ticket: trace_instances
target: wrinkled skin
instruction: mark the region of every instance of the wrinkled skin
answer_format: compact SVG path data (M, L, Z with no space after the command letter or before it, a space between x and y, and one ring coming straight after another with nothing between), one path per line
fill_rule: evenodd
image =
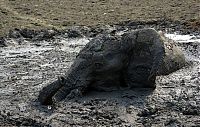
M160 70L160 65L167 67L169 63L164 61L164 57L166 57L164 41L158 33L153 29L142 29L126 33L122 36L108 36L110 35L96 37L87 44L80 52L76 58L74 62L70 68L67 72L65 76L57 78L58 80L48 85L42 89L39 95L39 101L43 104L48 104L57 103L66 98L71 99L81 95L89 89L93 89L101 91L110 91L118 89L122 87L134 88L137 87L142 87L155 89L155 80L157 75L162 74L161 72L171 72L171 69L161 68L166 70ZM173 70L174 71L180 68L179 63L175 62L175 66ZM170 56L167 60L171 62ZM184 60L184 58L180 60Z

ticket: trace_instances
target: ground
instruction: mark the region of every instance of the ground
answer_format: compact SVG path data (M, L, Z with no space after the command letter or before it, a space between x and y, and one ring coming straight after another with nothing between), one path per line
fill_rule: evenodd
M170 19L174 21L181 21L193 26L200 26L200 14L197 12L200 12L200 0L166 0L164 1L156 0L97 0L0 0L0 36L5 35L10 29L19 28L26 28L39 29L50 28L63 29L69 26L79 25L88 26L105 25L110 24L110 25L129 20L136 21L149 21L163 19L163 18Z
M200 44L199 21L200 17L199 13L200 5L200 0L189 0L185 1L173 0L166 0L162 2L158 0L140 0L134 2L127 0L66 0L0 0L0 36L8 35L9 30L16 28L42 29L51 28L62 30L52 37L44 40L31 38L12 38L8 36L5 42L8 47L0 47L0 126L19 126L21 125L34 126L119 126L123 127L138 126L145 127L154 126L177 126L196 127L200 126L200 66ZM120 34L126 31L143 27L152 27L165 32L167 36L175 40L177 45L183 50L188 62L187 66L169 75L157 77L156 83L157 87L154 91L145 89L122 90L111 92L98 92L92 91L80 98L72 100L66 100L59 104L54 106L42 106L37 99L40 90L49 83L56 80L58 76L64 74L69 68L77 54L90 39L100 33L109 33L116 29L116 34ZM81 37L69 38L69 33L65 28L75 26L85 26L75 28L85 36ZM176 35L177 34L188 34L186 40L184 36ZM112 25L117 23L118 26Z
M176 44L183 50L188 62L187 66L180 70L169 75L157 77L156 83L157 87L154 91L147 89L122 90L111 92L99 92L91 91L82 97L71 100L66 100L59 104L54 106L44 106L39 103L37 99L40 90L49 83L57 80L57 76L63 75L67 71L78 53L91 38L87 36L75 38L69 38L66 33L68 32L56 35L51 39L41 41L27 38L15 39L8 37L6 41L7 47L1 47L0 70L1 88L0 97L0 123L2 126L13 125L17 126L21 125L42 126L128 126L181 126L200 126L200 92L199 94L200 86L199 87L200 79L200 39L199 35L184 35L189 37L189 39L183 39L186 37L173 34L165 34L169 37L176 40L177 38ZM131 28L119 26L120 31L116 30L118 35ZM116 28L110 27L108 28L112 30Z

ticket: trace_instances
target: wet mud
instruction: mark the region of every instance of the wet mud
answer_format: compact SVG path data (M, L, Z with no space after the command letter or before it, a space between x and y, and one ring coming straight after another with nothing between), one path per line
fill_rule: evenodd
M142 126L166 126L170 127L175 126L200 126L200 41L200 34L191 32L186 35L179 35L188 32L184 30L184 32L162 28L163 33L169 38L175 41L178 46L183 50L188 62L187 66L175 72L165 76L158 76L156 82L157 88L153 91L146 89L121 90L110 92L101 92L91 91L82 97L71 100L66 100L57 105L49 106L42 106L37 99L40 90L49 83L56 80L58 76L63 75L69 68L77 54L92 37L102 33L120 34L134 28L130 27L120 27L120 29L116 29L113 27L105 27L104 30L94 29L89 31L85 28L68 31L63 31L54 35L51 35L51 39L41 36L25 37L21 34L16 37L5 37L0 48L0 126L85 126ZM16 35L15 32L12 36Z

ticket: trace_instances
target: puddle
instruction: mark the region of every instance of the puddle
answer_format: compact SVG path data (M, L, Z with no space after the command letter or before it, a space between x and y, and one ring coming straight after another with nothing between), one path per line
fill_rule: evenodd
M173 34L165 34L166 37L175 41L180 42L178 43L184 42L182 43L192 42L196 42L200 43L200 34L199 36L191 35L179 35L175 33Z
M64 102L65 106L61 106L55 111L61 115L65 115L63 119L61 118L48 116L43 112L38 111L35 107L30 106L37 98L39 91L48 83L56 80L58 76L63 75L71 65L73 60L80 50L89 42L91 38L84 38L74 39L60 38L54 41L28 42L30 41L23 42L21 46L15 42L11 42L14 44L7 47L0 48L0 98L1 96L0 105L1 110L6 110L12 114L24 116L28 113L31 114L31 118L36 118L40 121L47 120L47 123L53 123L62 121L67 122L75 118L83 120L81 115L76 115L74 110L77 110L76 113L83 113L85 109L86 109L92 112L94 111L86 108L89 108L77 102ZM88 104L98 103L93 105L94 109L113 109L112 113L116 112L119 117L129 116L135 119L133 122L139 118L138 113L148 101L151 104L161 107L160 114L155 114L155 119L162 120L159 122L163 122L174 116L170 116L171 113L181 118L186 118L185 120L180 120L183 122L187 121L187 117L185 116L177 109L173 113L173 108L167 109L166 103L170 101L176 104L182 103L181 105L185 106L188 100L184 100L183 96L190 97L188 103L192 102L195 105L200 105L200 95L199 91L200 87L198 83L200 83L200 40L199 36L189 35L179 35L175 33L173 34L165 34L165 36L175 41L177 44L183 51L187 59L192 62L195 62L194 66L188 68L184 68L166 76L162 76L158 81L158 86L155 91L144 99L137 96L132 96L130 92L126 91L128 98L125 96L121 98L118 93L116 98L121 101L114 103L113 94L107 93L103 96L106 101L95 101ZM133 108L128 107L131 113L127 114L126 109L128 108L122 104L125 103L130 104ZM92 100L97 93L95 93L90 95ZM195 118L198 120L195 116L190 116L191 119ZM119 36L124 32L118 32ZM184 81L185 82L180 85L180 81ZM72 116L73 118L66 116L66 114ZM89 118L95 118L85 114ZM98 98L103 99L99 94ZM19 107L19 111L14 109ZM17 93L14 96L13 93Z
M65 45L60 49L63 51L74 52L78 52L88 43L90 39L85 38L81 38L79 39L64 39L60 41L62 42L58 42L63 44Z
M12 40L12 44L13 43L15 43L15 45L13 47L13 45L11 46L2 48L1 52L1 56L4 57L10 57L10 56L14 57L19 55L20 54L24 54L22 55L29 54L33 55L40 54L42 52L52 50L58 47L58 46L55 45L55 43L62 44L64 45L60 47L59 46L60 50L70 52L79 52L84 46L85 45L89 42L89 39L85 38L73 39L67 39L63 38L62 40L56 40L55 42L51 42L43 41L41 44L41 46L37 46L33 44L30 42L26 41L25 45L17 45L16 46L16 42L13 42L15 40Z
M196 36L192 35L179 35L175 33L173 34L165 34L166 37L175 41L183 51L185 56L188 61L192 61L199 62L200 64L200 35Z

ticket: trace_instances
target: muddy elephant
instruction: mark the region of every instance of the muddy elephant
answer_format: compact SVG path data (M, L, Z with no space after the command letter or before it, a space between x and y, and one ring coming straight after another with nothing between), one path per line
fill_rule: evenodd
M184 66L185 60L184 56L181 51L177 48L166 48L167 44L165 39L153 29L141 29L126 33L121 36L113 35L101 35L93 39L80 51L69 70L68 70L64 76L58 78L58 80L48 85L41 90L39 94L39 101L43 104L50 104L59 102L65 98L70 99L81 95L91 89L103 91L110 91L118 89L123 87L130 88L142 87L155 89L155 84L156 76L163 74L168 74L179 69Z

